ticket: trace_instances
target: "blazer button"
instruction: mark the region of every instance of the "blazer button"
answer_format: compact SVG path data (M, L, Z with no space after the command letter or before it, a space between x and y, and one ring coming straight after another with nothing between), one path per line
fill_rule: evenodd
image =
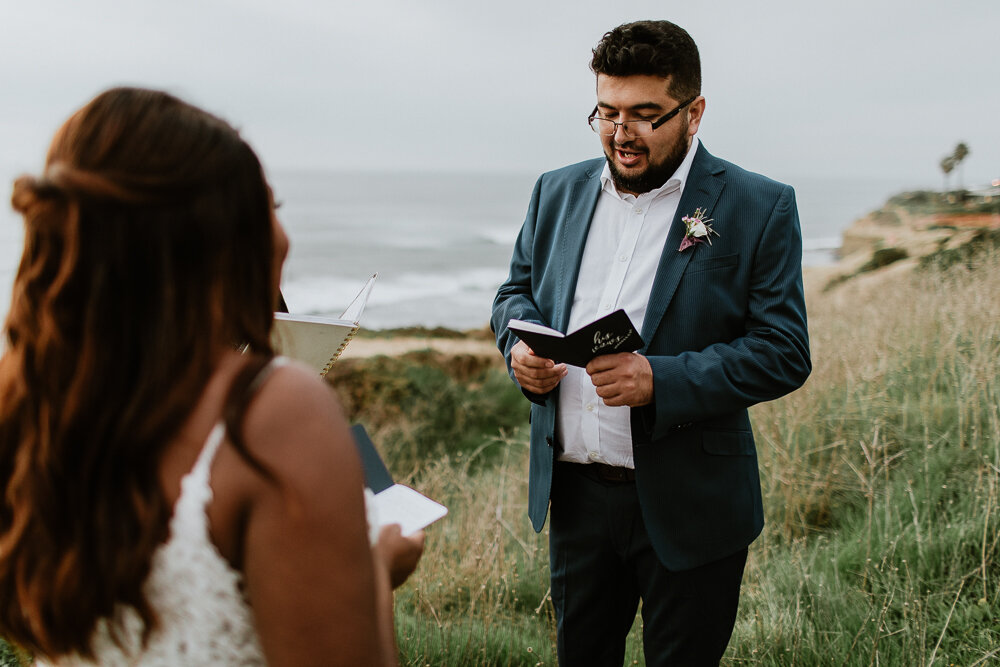
M552 447L553 445L553 440L552 436L546 436L545 440L548 446Z

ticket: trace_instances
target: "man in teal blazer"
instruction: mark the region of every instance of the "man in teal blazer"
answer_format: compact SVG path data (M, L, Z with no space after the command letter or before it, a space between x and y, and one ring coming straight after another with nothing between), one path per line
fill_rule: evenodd
M512 376L531 401L529 514L536 532L541 530L551 503L550 557L560 665L622 665L626 634L642 599L646 664L717 665L732 635L747 547L763 529L763 515L756 452L747 407L777 398L801 386L811 369L801 275L801 237L793 189L714 157L694 138L704 112L697 47L685 31L668 21L628 23L604 35L590 65L597 75L597 105L590 119L606 156L547 173L538 178L512 258L509 277L497 291L491 324ZM617 307L640 320L644 346L636 353L604 355L579 370L537 356L506 327L510 318L540 323L565 332Z

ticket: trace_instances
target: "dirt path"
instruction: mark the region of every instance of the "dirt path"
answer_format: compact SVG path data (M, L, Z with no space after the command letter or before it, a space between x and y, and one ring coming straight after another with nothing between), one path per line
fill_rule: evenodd
M398 337L381 339L355 339L351 341L343 353L341 358L363 358L380 355L395 356L412 351L430 349L443 353L454 355L495 356L499 357L499 352L493 343L483 340L436 338Z

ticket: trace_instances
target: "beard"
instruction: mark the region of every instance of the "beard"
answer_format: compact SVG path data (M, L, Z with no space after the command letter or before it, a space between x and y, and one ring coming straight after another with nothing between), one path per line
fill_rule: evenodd
M633 141L622 144L612 144L611 151L606 150L605 154L613 182L618 190L636 194L641 194L657 189L666 183L684 160L689 146L687 140L687 122L667 154L662 161L655 163L649 162L647 167L639 173L626 174L621 171L613 158L613 151L617 148L644 152L649 161L649 153L647 148L637 147Z

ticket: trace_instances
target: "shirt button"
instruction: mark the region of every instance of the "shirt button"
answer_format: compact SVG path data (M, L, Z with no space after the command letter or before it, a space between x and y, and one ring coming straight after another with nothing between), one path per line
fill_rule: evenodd
M628 256L626 255L622 255L619 257L619 261L624 262L625 262L628 260Z
M637 214L641 214L643 213L643 209L639 208L637 208L633 211Z
M594 410L594 405L591 403L586 405L586 410L589 412L593 412Z
M602 308L606 310L610 310L612 306L612 304L610 303L604 303L602 307Z
M599 459L599 455L595 452L588 452L588 459L592 461L596 461Z

